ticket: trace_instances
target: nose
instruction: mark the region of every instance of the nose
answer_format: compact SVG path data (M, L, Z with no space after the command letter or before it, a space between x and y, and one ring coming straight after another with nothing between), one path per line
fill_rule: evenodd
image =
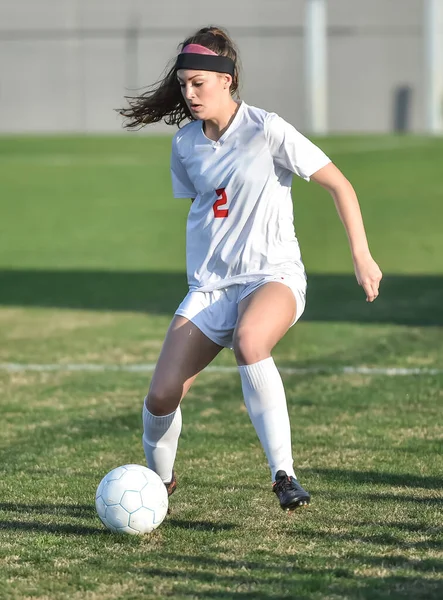
M193 88L190 84L189 86L186 86L185 93L185 97L187 100L191 100L194 96L194 93Z

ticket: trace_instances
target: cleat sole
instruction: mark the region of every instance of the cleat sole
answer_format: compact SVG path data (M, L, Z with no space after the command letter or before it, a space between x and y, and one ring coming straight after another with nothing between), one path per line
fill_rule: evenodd
M293 512L298 508L307 507L311 503L307 500L300 500L295 502L289 506L282 506L282 509L287 512Z

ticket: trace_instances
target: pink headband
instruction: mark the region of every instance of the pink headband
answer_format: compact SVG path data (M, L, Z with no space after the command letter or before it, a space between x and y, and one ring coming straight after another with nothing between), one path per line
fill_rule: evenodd
M189 53L207 55L213 55L218 56L217 53L216 53L211 50L210 49L198 44L188 44L188 45L184 47L181 53Z

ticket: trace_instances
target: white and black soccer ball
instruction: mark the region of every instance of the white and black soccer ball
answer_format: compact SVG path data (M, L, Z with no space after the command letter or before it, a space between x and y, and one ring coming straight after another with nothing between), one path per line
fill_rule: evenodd
M153 471L144 466L133 464L129 464L113 469L103 478L98 486L96 493L96 507L98 515L103 523L110 531L135 535L150 533L160 525L166 516L168 507L168 496L166 488L160 477Z

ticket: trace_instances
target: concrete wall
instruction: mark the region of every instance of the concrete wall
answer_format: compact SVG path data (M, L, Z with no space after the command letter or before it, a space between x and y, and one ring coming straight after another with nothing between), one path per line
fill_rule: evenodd
M304 0L226 0L222 3L211 0L175 0L159 2L152 0L0 0L0 132L120 132L120 118L111 110L122 105L124 95L158 79L168 61L175 55L178 42L201 26L216 23L227 28L239 46L243 68L242 97L249 103L277 112L303 130L305 122L303 86L303 38ZM403 98L409 99L409 127L415 132L424 128L422 26L423 0L328 0L329 74L329 126L332 131L388 132L394 129L394 106L399 90L404 89ZM158 125L151 130L162 131L166 126Z

